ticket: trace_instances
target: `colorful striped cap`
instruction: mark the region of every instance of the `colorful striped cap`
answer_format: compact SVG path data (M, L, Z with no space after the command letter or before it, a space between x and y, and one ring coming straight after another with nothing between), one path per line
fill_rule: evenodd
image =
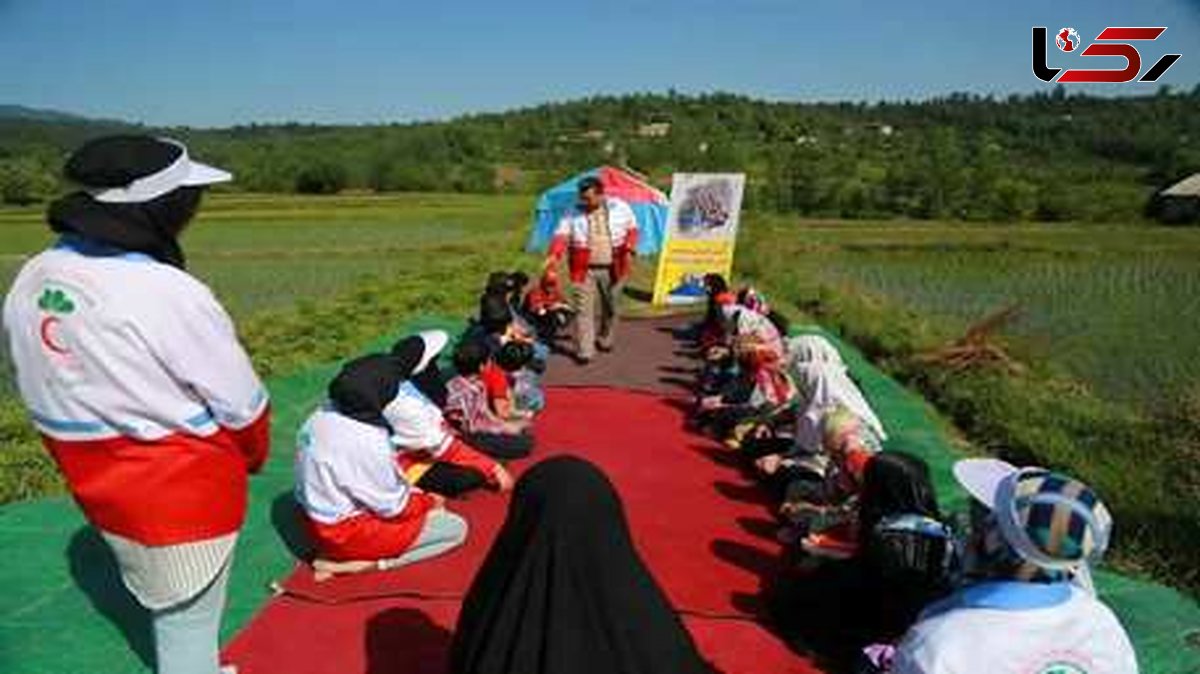
M954 471L956 478L975 499L992 509L1003 538L1022 559L1047 570L1076 570L1082 565L1098 563L1108 546L1113 523L1110 512L1092 489L1076 479L1038 467L1018 468L998 459L966 459L955 464Z

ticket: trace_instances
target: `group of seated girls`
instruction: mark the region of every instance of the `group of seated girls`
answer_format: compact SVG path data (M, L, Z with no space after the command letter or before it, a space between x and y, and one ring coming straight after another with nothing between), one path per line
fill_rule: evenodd
M427 331L402 339L387 353L372 353L347 362L329 385L327 400L309 416L299 432L295 495L302 511L303 523L315 547L314 571L319 581L338 574L399 567L448 552L466 541L467 521L445 508L445 498L457 498L481 488L509 491L513 481L502 463L528 456L534 449L531 420L546 404L540 381L548 351L524 317L522 291L529 279L521 274L493 273L481 298L479 314L452 351L453 375L444 374L437 361L451 340L445 331Z
M722 440L760 481L778 517L777 537L787 548L785 571L767 590L772 621L796 650L825 660L834 671L919 672L1011 671L1005 666L980 668L972 653L997 638L1031 663L1073 638L1083 651L1062 654L1063 662L1084 662L1087 671L1137 672L1132 647L1114 615L1095 598L1088 569L1104 552L1112 523L1107 510L1091 490L1074 479L1037 468L1018 469L996 460L965 460L956 466L955 475L976 501L969 526L952 528L941 512L926 462L900 448L883 452L887 432L831 342L817 333L788 338L787 325L751 287L732 293L720 276L706 278L710 307L694 333L703 360L693 421L695 425ZM1012 671L1053 671L1020 668L1016 659ZM971 608L995 609L996 615L984 614Z

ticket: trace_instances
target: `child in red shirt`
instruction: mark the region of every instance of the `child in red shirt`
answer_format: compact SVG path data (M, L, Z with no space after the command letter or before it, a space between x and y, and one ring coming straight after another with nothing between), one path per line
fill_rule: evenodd
M508 383L504 373L489 356L485 345L478 340L464 340L455 351L454 362L458 374L447 383L448 395L445 412L448 420L461 432L468 443L495 458L508 460L527 456L533 449L533 438L527 421L506 419L496 414L490 399L490 389L508 396Z
M562 290L557 270L551 268L546 270L536 285L526 293L523 304L524 313L533 324L540 340L548 342L553 341L558 332L568 324L574 312Z

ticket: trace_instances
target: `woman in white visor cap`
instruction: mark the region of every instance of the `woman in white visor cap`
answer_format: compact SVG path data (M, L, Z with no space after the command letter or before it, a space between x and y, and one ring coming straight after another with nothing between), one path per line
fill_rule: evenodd
M151 612L158 672L165 674L217 674L218 634L233 550L247 507L247 475L261 468L269 449L269 399L236 335L231 320L206 285L187 273L178 238L197 210L206 186L232 179L229 173L192 161L182 143L143 136L114 136L91 141L69 157L64 174L80 188L52 204L48 220L58 242L23 265L4 302L3 317L20 392L47 449L52 453L77 503L114 552L125 587Z
M950 597L929 607L898 646L890 671L897 674L944 674L972 672L995 674L1137 674L1138 666L1129 638L1111 610L1097 599L1091 589L1089 567L1101 560L1110 539L1112 520L1108 510L1092 489L1073 478L1036 467L1018 468L997 459L967 459L954 466L955 477L973 498L972 535L966 552L969 583Z

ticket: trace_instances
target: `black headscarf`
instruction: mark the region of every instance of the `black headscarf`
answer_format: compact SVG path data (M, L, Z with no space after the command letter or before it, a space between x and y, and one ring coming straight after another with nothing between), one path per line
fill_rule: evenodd
M327 388L329 399L338 412L362 422L387 428L387 423L383 415L383 409L396 397L401 383L409 377L420 359L421 352L409 350L398 355L384 354L371 354L357 358L346 363Z
M915 618L915 613L929 598L942 592L948 580L949 565L953 551L948 529L942 529L940 536L932 530L902 526L880 526L883 519L915 515L941 523L941 515L927 464L917 456L898 451L877 453L866 466L860 500L860 531L863 538L863 556L873 575L885 585L885 591L892 595L893 604L902 608L904 619Z
M440 408L444 408L448 398L448 391L446 385L446 379L437 363L437 358L433 357L421 371L411 374L410 380L420 391ZM424 341L418 334L400 340L392 347L391 354L401 358L406 362L418 363L424 355L425 347Z
M876 531L881 520L904 514L937 519L938 510L927 466L921 459L907 453L887 451L875 455L867 465L859 504L863 551L851 560L825 562L809 573L785 575L773 581L767 598L775 628L781 631L793 649L818 659L829 671L852 671L865 646L875 643L893 643L912 625L921 610L945 591L947 540L899 530Z
M451 652L451 674L690 674L711 671L697 652L691 638L634 549L621 503L611 483L595 466L577 457L558 457L544 461L527 472L517 484L504 525L464 601Z
M181 187L150 201L139 203L107 203L98 201L83 190L69 194L50 204L47 217L51 229L57 233L71 235L126 251L144 253L161 262L181 268L185 267L185 259L177 239L183 228L192 218L199 206L203 192L202 187ZM134 181L158 172L177 160L184 150L178 146L145 136L111 136L89 142L74 153L64 166L64 176L73 183L88 188L100 189L126 186Z
M503 332L512 321L513 317L512 309L505 294L492 292L485 292L480 299L479 322L487 333L496 334Z

